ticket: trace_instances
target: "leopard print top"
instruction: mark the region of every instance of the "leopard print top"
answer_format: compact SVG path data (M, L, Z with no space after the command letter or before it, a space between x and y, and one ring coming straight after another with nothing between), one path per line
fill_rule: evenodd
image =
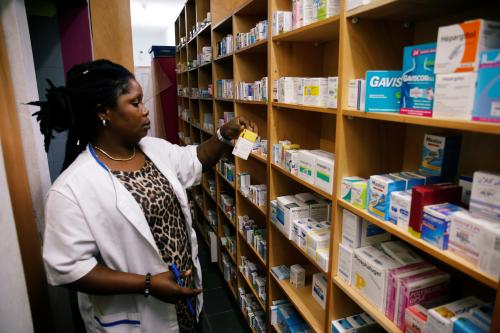
M143 211L150 228L156 244L165 263L169 265L175 262L180 271L185 271L193 268L190 240L185 221L179 202L171 185L165 176L161 173L150 159L146 157L145 165L139 170L133 171L112 171L139 204ZM180 301L176 304L179 332L194 332L195 323L194 318L190 315L184 302ZM191 287L192 281L186 281L186 285ZM194 298L192 301L194 306Z

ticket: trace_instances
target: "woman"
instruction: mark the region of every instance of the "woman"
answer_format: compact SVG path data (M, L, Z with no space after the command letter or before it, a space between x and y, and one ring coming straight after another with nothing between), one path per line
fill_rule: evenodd
M220 128L217 135L198 146L179 147L160 139L145 137L150 125L148 112L143 103L142 89L131 73L121 66L104 59L76 66L68 72L66 87L51 87L46 91L47 102L32 102L42 108L36 114L48 150L53 131L69 130L63 172L54 183L47 195L43 254L49 282L53 285L62 285L78 290L80 310L88 332L192 332L202 305L201 288L201 275L196 237L192 226L185 189L199 183L202 171L210 168L218 161L230 139L235 139L248 124L243 118L236 118ZM174 263L182 273L186 287L178 286L169 267ZM192 302L195 310L190 312L188 302ZM193 271L194 282L190 279Z

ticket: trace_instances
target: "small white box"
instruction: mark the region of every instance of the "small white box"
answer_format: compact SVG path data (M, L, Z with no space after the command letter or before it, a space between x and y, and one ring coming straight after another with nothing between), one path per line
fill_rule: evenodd
M496 220L500 220L500 174L496 174L480 171L474 172L472 189L470 201L470 210L471 212L488 216Z
M292 12L290 11L275 11L273 13L272 32L273 36L292 30Z
M303 105L305 100L304 97L304 88L305 78L303 77L294 77L294 86L295 102L296 104Z
M293 286L297 288L301 288L305 287L305 269L301 266L297 264L290 266L290 282Z
M474 105L475 85L476 85L477 75L475 72L467 72L464 73L440 74L436 75L434 102L432 117L435 118L448 118L468 120L472 120L472 113Z
M320 229L318 230L313 230L308 233L306 237L306 242L307 252L313 259L315 256L316 250L322 248L329 246L330 236L330 229Z
M315 259L319 266L326 272L328 271L329 259L329 249L330 248L327 247L323 248L317 249Z
M350 285L351 281L352 262L353 258L353 249L341 243L339 245L339 249L338 266L337 273L340 278Z
M316 20L313 16L313 6L314 0L302 0L302 14L301 12L302 20L302 26L304 26L312 23Z
M362 224L362 219L358 216L346 209L343 209L342 218L342 244L348 247L353 248L358 248L360 245L360 240Z
M313 274L312 281L312 295L314 299L318 302L323 309L325 309L326 305L327 287L328 282L325 274L321 273L315 273L317 274Z
M424 261L423 259L416 254L416 253L406 246L404 242L398 241L388 241L380 244L381 247L385 253L402 265L408 265Z
M348 91L348 99L347 106L354 109L359 111L364 109L365 95L365 91L366 87L364 79L355 79L349 80Z
M328 98L328 78L312 78L304 80L304 104L309 105L326 107Z
M500 249L497 244L500 244L500 223L482 216L474 216L468 212L459 212L451 216L449 235L449 251L454 253L470 262L481 270L495 277L499 277L500 269Z
M309 217L310 210L308 205L303 203L299 201L293 196L285 196L277 198L278 206L277 217L278 223L276 224L278 228L288 239L292 239L292 221L299 219Z
M310 211L309 216L314 219L318 221L325 221L330 220L331 203L321 199L314 195L310 193L302 193L294 195L296 199L304 203L309 205Z
M283 77L279 79L279 87L278 98L279 102L284 103L291 103L291 104L295 103L294 84L294 78L292 77Z
M353 183L365 180L365 179L355 176L351 176L353 177L344 177L342 181L341 188L341 199L348 201L346 202L351 202L351 198L352 186Z
M460 315L466 313L471 309L477 306L485 304L477 298L471 296L448 304L439 306L428 311L428 319L426 327L426 332L452 333L453 328L453 324L456 318Z
M346 0L346 11L348 11L357 8L357 7L369 4L372 1L370 0Z
M316 151L312 151L315 155L315 162L314 185L329 194L332 194L333 188L334 166L335 162L334 157L330 157L320 154Z
M310 231L315 230L324 229L323 225L317 221L311 218L307 218L303 220L307 223L304 225L300 225L299 228L299 247L305 251L307 251L307 235L308 235Z
M397 225L400 228L406 231L408 230L410 214L411 206L411 201L412 197L410 191L400 191L395 195L394 199L397 203L398 210ZM392 203L392 197L391 200Z
M338 77L328 77L328 96L327 107L330 108L337 108L338 90Z
M309 151L305 150L299 150L299 164L298 177L311 184L312 185L314 184L315 166L316 158L314 154Z
M306 220L302 219L298 219L300 220L294 220L292 224L292 236L291 240L297 244L298 246L300 243L299 238L301 229L306 227Z
M354 250L351 278L351 285L362 295L381 311L385 311L387 277L389 270L402 266L385 254L384 252L373 246L368 246Z

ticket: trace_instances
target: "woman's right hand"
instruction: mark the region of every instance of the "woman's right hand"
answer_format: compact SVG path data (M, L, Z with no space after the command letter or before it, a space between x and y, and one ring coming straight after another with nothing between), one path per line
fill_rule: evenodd
M194 289L182 287L178 285L175 279L173 272L167 270L167 272L156 274L151 277L151 282L150 287L151 295L165 302L170 303L176 303L180 300L187 298L195 297L202 292L202 289ZM191 275L191 270L181 273L181 277L185 278Z

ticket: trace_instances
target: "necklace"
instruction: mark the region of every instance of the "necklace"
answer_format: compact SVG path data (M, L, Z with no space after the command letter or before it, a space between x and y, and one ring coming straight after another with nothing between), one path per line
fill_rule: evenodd
M131 157L125 158L117 158L113 157L102 149L95 145L92 146L99 151L107 157L112 160L117 161L129 161L133 159L136 155L136 151L134 146L133 150L133 153Z

